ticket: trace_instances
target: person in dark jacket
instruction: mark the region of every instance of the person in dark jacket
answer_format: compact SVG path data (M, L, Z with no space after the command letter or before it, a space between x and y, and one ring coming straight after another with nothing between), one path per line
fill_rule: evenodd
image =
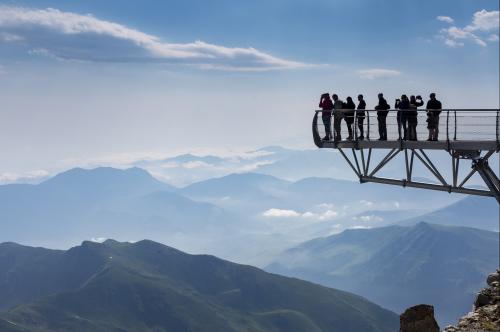
M360 133L358 139L363 140L364 138L364 133L363 124L365 117L366 102L364 101L363 96L362 94L358 95L358 100L359 102L357 108L356 115L359 132Z
M410 98L410 105L408 113L408 139L414 141L418 140L417 139L417 133L416 129L418 122L417 117L418 119L418 113L417 108L423 105L424 103L421 96L419 95L416 96L416 98L413 94Z
M397 114L398 131L400 139L406 140L408 139L407 130L407 116L408 110L410 107L410 102L408 98L405 94L403 94L400 99L396 99L395 106L396 109L398 109Z
M382 93L379 93L378 96L379 102L377 106L376 105L375 110L377 110L378 127L379 133L379 140L387 140L387 131L386 120L388 112L390 108L390 107L387 102L384 98Z
M436 99L435 93L430 93L430 99L427 103L426 107L427 111L427 120L429 132L429 136L428 141L437 141L439 132L439 116L441 112L442 106L441 102Z
M333 107L334 129L334 140L336 141L340 141L341 139L341 122L344 115L343 113L343 109L344 103L340 100L339 99L337 94L333 94L332 96L333 102Z
M342 106L344 110L349 110L344 113L344 119L347 125L348 131L348 135L347 140L352 140L353 138L353 131L354 115L354 111L356 108L356 106L350 96L349 95L346 99L346 103Z
M319 106L323 111L322 114L322 119L325 129L325 136L322 140L331 140L332 138L331 127L331 120L333 107L333 103L328 92L321 95Z

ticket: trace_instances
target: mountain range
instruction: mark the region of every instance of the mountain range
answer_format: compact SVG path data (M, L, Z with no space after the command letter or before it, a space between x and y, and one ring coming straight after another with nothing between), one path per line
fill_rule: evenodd
M169 247L150 241L127 243L108 240L103 243L85 242L66 251L21 246L14 243L0 243L0 326L3 331L27 331L34 332L57 331L102 332L107 331L274 331L371 331L382 332L396 331L398 324L398 316L358 296L296 279L271 274L250 266L240 265L205 255L190 255Z
M175 193L177 189L154 178L147 172L138 168L123 170L111 168L97 168L92 170L80 169L71 169L37 185L15 184L0 186L0 218L2 225L0 241L13 241L54 248L64 248L94 237L115 237L128 240L134 240L145 237L166 241L175 241L174 236L185 233L205 233L210 227L223 224L228 225L233 217L222 209L209 203L197 202Z
M356 181L357 179L341 155L335 149L295 149L278 146L267 146L260 149L238 153L234 152L221 155L209 154L198 155L194 154L184 154L163 159L149 160L141 160L128 165L146 169L170 183L181 187L198 182L235 173L246 173L251 172L273 176L291 181L296 181L314 176L344 180ZM398 155L378 173L392 178L405 177L404 156ZM428 154L438 167L442 175L447 179L451 179L451 167L448 153L442 152L429 151ZM435 178L423 165L417 161L414 165L414 178ZM383 152L373 151L371 162L372 168L384 157ZM485 185L476 174L468 181L473 185ZM498 161L494 157L491 161L491 168L498 169ZM465 177L462 173L468 171L468 167L462 167L460 176Z
M0 241L10 241L52 248L67 248L90 238L115 238L125 241L146 238L165 243L192 253L210 253L226 259L263 266L269 263L273 256L288 248L313 238L338 233L347 228L371 228L389 225L410 218L409 224L420 221L417 217L428 216L426 220L437 223L453 221L453 206L444 218L434 218L432 214L458 201L463 196L371 184L365 184L329 178L310 177L294 182L267 175L255 173L232 174L199 182L180 188L161 182L142 169L134 168L124 170L105 167L93 169L71 169L36 185L24 184L0 185ZM486 198L480 198L467 205L481 207L481 218L457 217L462 225L490 229L498 209ZM184 156L185 160L190 161L193 156Z
M332 236L311 240L284 252L269 265L265 270L275 273L292 276L359 294L396 312L400 312L413 305L425 303L434 305L437 317L442 325L454 322L469 310L475 294L483 285L486 275L498 268L499 256L499 233L470 228L435 225L422 222L410 227L392 226L370 229L352 229Z

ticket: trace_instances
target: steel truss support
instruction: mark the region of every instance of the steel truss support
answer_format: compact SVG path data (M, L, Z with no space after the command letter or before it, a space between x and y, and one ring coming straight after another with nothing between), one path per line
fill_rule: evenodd
M370 171L370 164L372 157L372 149L368 149L368 155L366 159L364 149L352 149L353 162L341 148L338 148L341 154L359 179L361 183L370 182L434 190L474 195L495 197L500 205L500 181L498 176L491 168L488 162L490 157L497 151L493 150L488 151L481 157L481 151L450 151L451 163L452 169L450 182L448 182L423 149L391 149L374 168ZM405 178L401 180L374 176L381 170L395 157L401 152L404 152L404 158L406 174ZM414 167L414 161L417 159L434 177L438 183L430 183L414 181L412 179ZM489 190L483 189L470 188L465 186L468 181L475 173L479 174ZM460 159L470 159L472 162L472 169L460 182L459 175Z

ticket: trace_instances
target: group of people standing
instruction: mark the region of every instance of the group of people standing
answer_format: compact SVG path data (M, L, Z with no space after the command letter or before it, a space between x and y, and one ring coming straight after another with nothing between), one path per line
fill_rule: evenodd
M341 123L343 119L346 123L348 131L347 140L353 140L353 128L354 120L357 119L357 124L359 132L357 139L364 140L364 125L366 104L362 94L358 95L358 105L356 106L351 97L347 97L345 103L339 99L337 94L332 94L331 99L329 93L321 94L319 106L323 111L322 118L325 129L325 136L322 140L330 140L341 141ZM402 95L400 99L396 99L395 104L395 109L397 109L397 119L399 139L408 140L417 140L417 133L416 129L418 122L418 107L425 105L420 95L407 97L406 95ZM429 136L428 141L437 141L439 130L439 117L442 107L441 102L436 99L435 93L431 93L426 106L427 114L427 127L429 131ZM387 140L387 124L386 120L390 107L382 93L378 93L378 103L376 107L378 124L379 140L383 141ZM332 137L331 124L332 117L334 122L333 126L334 132Z

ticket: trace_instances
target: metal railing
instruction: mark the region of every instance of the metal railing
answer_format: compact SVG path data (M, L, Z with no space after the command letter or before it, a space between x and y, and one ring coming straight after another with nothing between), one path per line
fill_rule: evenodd
M500 109L443 109L438 117L437 125L438 133L438 141L487 141L500 143ZM360 118L357 111L349 110L338 110L328 111L316 110L313 122L313 134L315 141L335 141L335 121L340 121L340 141L353 141L368 140L373 141L379 139L379 121L376 110L364 110L365 116ZM416 110L404 110L400 111L406 121L405 125L398 116L398 110L388 110L386 121L387 141L409 140L408 134L404 135L406 126L408 132L408 112ZM428 141L430 128L436 123L435 119L429 118L429 113L436 110L417 109L417 117L413 116L412 123L416 118L416 141ZM348 122L352 127L352 137L348 137ZM361 130L362 126L363 138L360 134ZM331 133L330 138L327 132ZM431 126L428 125L431 120Z

